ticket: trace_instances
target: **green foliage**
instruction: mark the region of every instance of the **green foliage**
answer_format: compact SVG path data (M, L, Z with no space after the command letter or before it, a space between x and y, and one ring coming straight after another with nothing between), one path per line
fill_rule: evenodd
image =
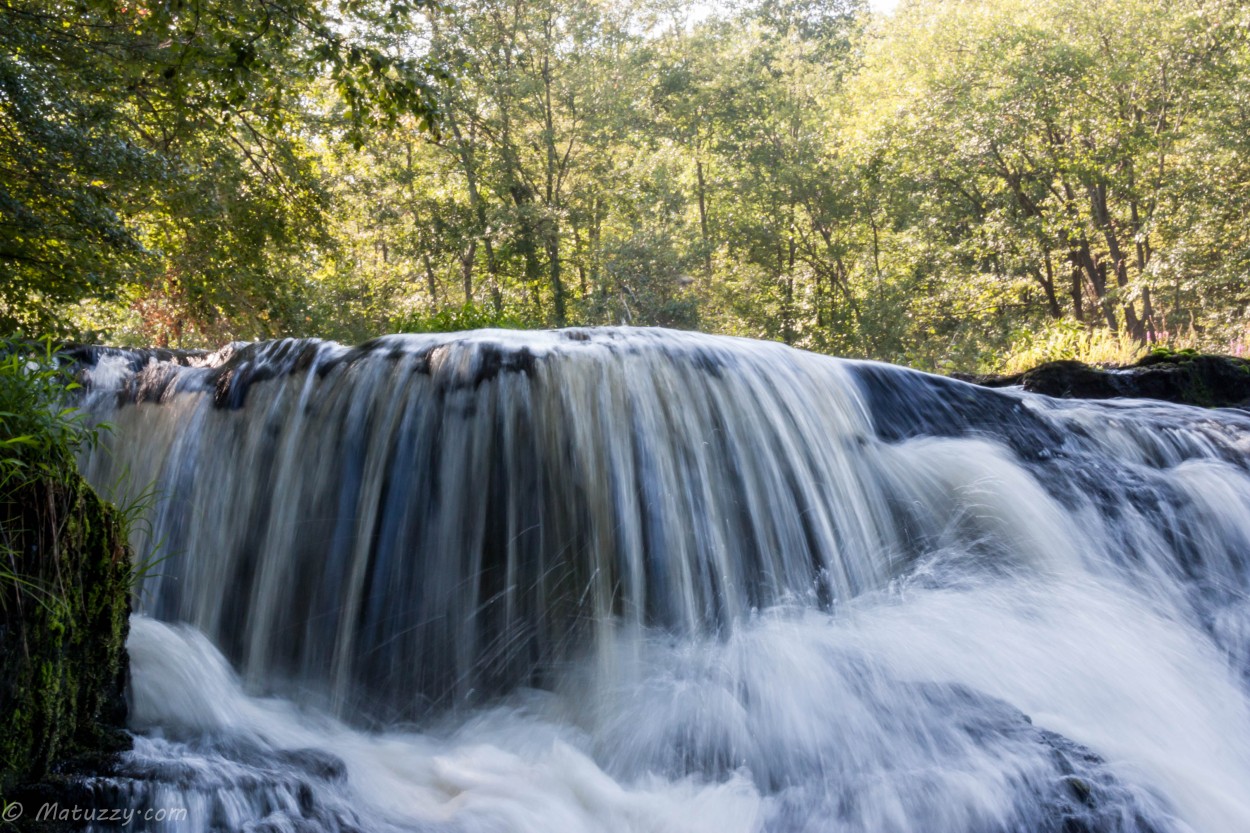
M121 8L100 0L72 9L67 1L6 0L0 21L0 118L14 141L1 146L0 322L31 331L106 331L120 341L199 344L282 334L360 340L396 326L430 329L506 321L530 326L655 324L778 339L808 349L949 369L992 369L1051 352L1136 355L1143 345L1190 340L1207 349L1242 349L1250 300L1250 127L1244 93L1250 73L1250 18L1236 0L1115 0L1095 6L1075 0L910 0L888 17L871 15L860 0L745 0L694 14L687 7L622 0L468 0L458 3L195 0Z
M1239 117L1222 92L1233 76L1246 77L1244 10L1236 4L1120 0L1095 7L1066 0L998 0L993 4L916 2L906 5L868 40L865 60L848 93L856 112L856 144L880 163L881 184L906 200L891 209L893 225L917 243L922 260L899 253L922 269L937 267L945 307L966 320L969 307L991 308L976 332L958 337L994 347L983 366L1015 342L1018 329L1045 333L1065 321L1094 341L1125 342L1120 353L1139 352L1142 343L1173 340L1179 332L1223 331L1212 343L1229 336L1215 311L1223 309L1239 319L1245 305L1234 285L1217 286L1212 273L1230 265L1244 282L1244 244L1213 244L1212 231L1198 216L1228 216L1250 173L1245 167L1208 170L1187 182L1197 136L1209 139L1212 128ZM1188 260L1196 245L1209 256L1204 265ZM1221 129L1223 146L1236 141Z
M71 407L64 407L65 394L78 387L69 371L60 365L51 338L38 342L0 341L0 495L13 484L37 477L62 477L75 471L74 457L82 447L96 441L98 428L88 426L82 413Z
M1105 329L1089 329L1072 320L1060 320L1037 329L1021 331L1011 345L1005 357L994 363L1006 374L1020 373L1047 362L1059 360L1074 360L1097 366L1127 366L1135 363L1148 353L1145 346L1131 338L1127 332L1112 332ZM1171 348L1155 348L1151 353L1172 353Z
M439 333L491 328L510 329L524 329L526 324L511 314L497 312L490 308L479 307L470 302L458 307L445 307L431 313L413 313L393 321L389 329L394 332L403 333Z
M405 55L399 41L422 2L282 0L257 3L234 0L117 3L110 0L5 0L0 6L0 197L0 327L36 332L78 332L132 311L139 321L135 337L177 342L189 331L211 339L286 330L303 317L303 297L286 279L289 261L308 259L331 244L322 231L326 204L305 141L310 124L304 97L313 78L324 74L342 99L344 133L358 141L364 130L389 126L408 116L430 126L436 112L430 86L441 70ZM66 305L85 298L108 306L110 315L67 315Z

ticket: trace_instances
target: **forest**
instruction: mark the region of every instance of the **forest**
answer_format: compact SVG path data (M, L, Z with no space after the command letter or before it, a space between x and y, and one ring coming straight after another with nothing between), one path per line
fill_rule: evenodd
M903 0L888 14L857 0L748 0L694 4L653 0L0 0L0 330L78 340L188 347L279 336L319 336L353 343L389 331L650 324L783 341L808 350L901 363L928 370L996 370L1054 356L1130 355L1160 344L1242 353L1250 293L1250 6L1238 0Z

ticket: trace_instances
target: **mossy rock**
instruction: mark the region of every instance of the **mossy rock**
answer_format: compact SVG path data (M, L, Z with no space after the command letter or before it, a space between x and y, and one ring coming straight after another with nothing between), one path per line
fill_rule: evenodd
M131 562L120 512L102 500L75 472L59 477L47 474L19 484L8 484L0 495L0 548L7 570L0 578L0 792L8 798L17 786L46 778L60 761L97 758L127 747L125 689L128 662L125 647L129 616Z
M1048 362L1021 374L1006 376L960 377L990 387L1020 386L1028 391L1055 397L1096 399L1119 398L1143 398L1207 407L1227 407L1250 408L1250 361L1236 357L1202 354L1189 350L1176 351L1156 350L1131 366L1102 368L1075 361Z

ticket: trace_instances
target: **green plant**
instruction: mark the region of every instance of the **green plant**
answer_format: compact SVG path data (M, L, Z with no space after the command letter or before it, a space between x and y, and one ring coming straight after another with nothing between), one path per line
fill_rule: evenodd
M52 340L47 338L34 342L12 339L0 342L0 495L16 480L51 474L60 475L75 470L74 457L82 449L97 442L100 426L90 426L82 412L64 404L65 395L79 387L69 370L61 363Z
M128 468L107 492L112 498L121 525L130 541L136 531L140 530L145 538L151 539L155 531L150 512L157 502L159 495L155 481L149 482L142 488L132 493L125 485L130 477ZM131 594L137 602L148 579L162 575L154 572L155 568L176 553L165 551L166 537L161 537L147 545L147 555L133 564L130 573Z
M73 455L83 443L90 441L92 437L76 410L61 406L64 393L76 385L66 372L59 367L51 339L33 343L12 339L0 343L0 500L8 501L21 486L51 472L60 481L62 473L73 470ZM56 606L57 594L21 573L7 533L0 538L0 551L6 563L0 566L0 584L12 587L50 609Z
M1042 329L1022 332L1013 342L1002 363L1001 372L1009 374L1022 372L1047 362L1059 360L1074 360L1093 365L1126 365L1134 363L1146 354L1146 347L1125 331L1114 332L1104 328L1090 328L1078 322L1066 320L1053 322Z
M414 312L393 320L390 328L393 332L410 333L428 333L461 331L488 328L521 329L527 328L527 324L510 312L497 312L490 307L467 303L460 306L445 307L433 313Z

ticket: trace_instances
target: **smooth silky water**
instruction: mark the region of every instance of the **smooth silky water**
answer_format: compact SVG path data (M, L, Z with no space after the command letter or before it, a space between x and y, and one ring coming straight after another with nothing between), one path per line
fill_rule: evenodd
M187 809L186 819L146 824L146 829L305 831L832 831L954 833L1250 831L1250 414L1139 402L1062 402L1010 391L993 391L884 365L834 360L771 344L652 329L392 336L355 348L314 340L235 345L211 354L82 349L83 407L112 426L83 468L101 490L147 506L133 543L148 572L131 632L131 720L137 743L114 773L89 784L100 806Z

